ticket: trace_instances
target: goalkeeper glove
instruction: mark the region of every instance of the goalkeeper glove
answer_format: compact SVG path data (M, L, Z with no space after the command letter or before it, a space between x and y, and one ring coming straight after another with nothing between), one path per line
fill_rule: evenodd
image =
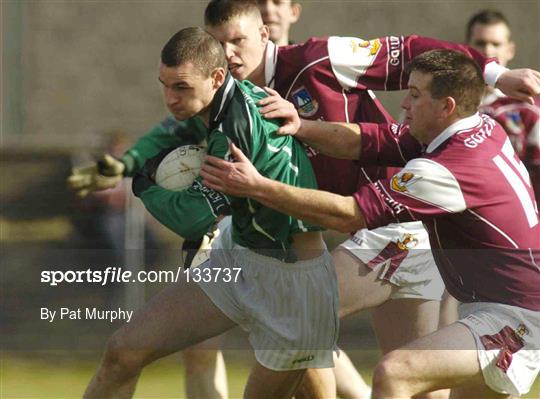
M86 166L74 167L71 174L67 180L68 187L76 191L77 195L82 198L93 192L115 187L123 179L123 173L125 169L125 165L120 161L108 154L104 154L102 158L98 161Z

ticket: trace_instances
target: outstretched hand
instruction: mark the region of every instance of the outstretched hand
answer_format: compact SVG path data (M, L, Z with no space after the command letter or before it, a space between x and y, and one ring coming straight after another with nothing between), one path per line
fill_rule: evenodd
M120 161L108 154L104 154L100 160L83 166L74 167L71 174L67 179L67 183L68 187L76 192L79 197L83 198L92 192L99 191L115 187L123 179L123 173L125 169L125 165Z
M264 87L265 91L270 95L260 100L259 100L257 104L263 107L258 110L265 119L274 119L279 118L284 120L283 124L277 131L278 134L283 135L295 135L301 126L301 122L298 114L293 104L285 99L276 91L268 87Z
M226 194L241 197L251 197L255 195L260 183L263 178L243 152L232 143L229 148L235 162L230 162L220 158L214 157L209 155L205 157L205 162L200 170L200 174L203 178L203 184L208 187Z
M506 71L498 78L495 86L508 96L534 105L534 96L540 95L540 72L526 68L521 69L515 69Z

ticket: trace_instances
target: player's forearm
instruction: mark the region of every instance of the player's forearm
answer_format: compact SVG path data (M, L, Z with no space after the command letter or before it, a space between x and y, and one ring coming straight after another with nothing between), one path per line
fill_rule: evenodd
M169 133L159 124L140 138L122 157L121 160L126 167L124 174L126 176L132 176L143 167L146 161L154 156L165 148L182 145L182 140L178 137Z
M347 233L365 227L365 221L353 197L346 197L323 191L295 187L263 177L258 182L258 189L252 192L251 196L264 205L304 221L327 228Z
M296 134L296 137L323 154L336 158L345 159L358 159L360 155L361 145L361 132L360 127L356 124L341 122L327 122L307 120L302 120L300 128Z

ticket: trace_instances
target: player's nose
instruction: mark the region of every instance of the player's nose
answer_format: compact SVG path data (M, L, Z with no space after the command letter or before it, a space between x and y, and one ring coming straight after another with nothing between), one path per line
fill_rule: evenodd
M224 43L223 46L223 48L227 59L229 62L231 58L235 55L234 50L232 44L228 43Z
M407 110L410 108L410 98L409 94L406 94L401 101L400 106L402 109Z

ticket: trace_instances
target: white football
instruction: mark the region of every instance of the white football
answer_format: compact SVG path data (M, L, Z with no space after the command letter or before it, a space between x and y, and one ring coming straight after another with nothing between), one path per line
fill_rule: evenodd
M186 145L177 148L169 153L161 162L156 170L155 181L159 186L172 191L179 191L188 188L199 174L200 169L204 158L206 154L206 147L199 145Z

